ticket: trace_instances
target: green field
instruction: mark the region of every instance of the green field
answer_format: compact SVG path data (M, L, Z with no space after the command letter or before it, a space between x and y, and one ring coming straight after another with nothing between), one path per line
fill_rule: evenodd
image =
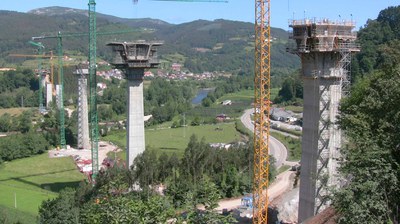
M225 100L239 101L247 101L251 103L254 101L254 90L250 89L252 90L243 90L238 92L232 93L227 94L218 99L217 103L220 103Z
M204 136L206 143L228 143L240 140L241 138L240 133L236 131L234 123L220 123L222 124L211 125L191 126L176 128L170 128L156 129L154 128L145 130L145 134L146 146L155 149L159 153L165 152L170 153L174 152L181 156L189 141L190 137L194 134L200 139ZM104 137L103 139L114 143L125 148L126 144L126 131L119 131ZM124 155L124 151L120 154Z
M237 117L241 116L243 111L252 107L252 105L254 102L254 90L244 90L234 93L227 94L218 99L214 105L212 105L211 109L223 111L220 113L223 113L227 114L231 116ZM279 89L280 88L273 88L275 89L271 89L271 99L273 99L278 95ZM230 100L232 101L232 105L227 106L223 106L221 103L225 100Z
M292 167L288 165L283 165L278 169L277 174L279 174L288 170Z
M254 100L254 90L250 89L252 90L243 90L238 92L227 94L218 99L218 102L221 102L225 100L240 101L248 101L252 103ZM277 96L280 89L278 88L272 88L271 91L271 99L273 99Z
M28 213L19 211L18 209L10 208L3 206L0 205L0 223L5 224L13 224L17 223L26 224L32 224L37 222L36 218L37 217Z
M12 116L19 116L24 111L32 109L33 108L26 107L22 108L21 107L17 108L4 108L0 109L0 116L1 116L6 113L10 114Z
M289 110L294 112L297 113L302 113L303 111L303 106L296 106L291 105L287 106L284 106L285 110Z
M10 208L15 208L15 198L16 200L17 208L19 211L28 213L32 215L37 215L38 208L42 201L47 199L57 197L57 192L66 187L76 187L84 177L76 168L71 157L49 159L47 153L45 154L13 161L3 164L0 168L0 205Z
M288 161L299 161L301 158L301 141L300 139L296 139L288 136L283 136L285 135L275 132L270 132L271 135L283 144L284 144L288 151Z

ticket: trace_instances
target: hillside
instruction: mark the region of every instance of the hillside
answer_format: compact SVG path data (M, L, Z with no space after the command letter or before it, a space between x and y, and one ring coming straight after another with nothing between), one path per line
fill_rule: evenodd
M156 19L126 19L97 13L97 26L99 32L106 31L132 30L132 33L123 35L98 36L98 55L105 59L109 59L109 51L105 46L107 42L118 40L129 41L137 39L157 39L164 40L165 44L160 50L161 58L166 62L178 62L184 64L192 72L213 71L225 71L242 74L252 74L254 53L254 24L236 21L220 20L211 21L199 20L177 25L170 24ZM28 13L22 13L6 11L0 11L0 29L9 31L0 33L0 67L19 62L21 60L7 58L8 53L35 53L35 49L26 42L32 37L45 34L55 34L59 31L66 33L87 32L88 26L87 11L60 7L50 7L32 10ZM290 71L299 67L299 62L298 58L285 52L287 34L283 29L272 28L272 35L273 39L272 46L272 74L286 74ZM64 38L63 46L66 52L76 54L87 54L87 36L78 38ZM47 39L42 41L48 50L55 50L56 40Z
M141 27L148 28L157 29L172 26L172 25L166 22L161 20L148 18L138 19L133 19L121 18L113 16L100 13L96 13L96 18L101 20L105 20L114 23L121 23L133 28ZM40 8L28 11L29 14L39 15L52 16L57 16L66 15L72 16L81 15L87 17L88 15L87 10L69 8L54 6L50 7Z

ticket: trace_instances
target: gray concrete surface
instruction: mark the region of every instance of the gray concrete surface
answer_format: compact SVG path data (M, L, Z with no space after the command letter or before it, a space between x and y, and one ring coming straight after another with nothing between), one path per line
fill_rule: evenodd
M139 79L132 78L128 78L130 76L127 76L128 81L128 99L127 106L128 104L127 117L127 162L130 168L136 156L144 152L145 148L144 120L143 91L143 81Z

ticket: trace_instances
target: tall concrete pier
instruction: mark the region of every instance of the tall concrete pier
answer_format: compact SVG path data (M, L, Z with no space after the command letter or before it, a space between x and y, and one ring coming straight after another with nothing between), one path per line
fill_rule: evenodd
M352 31L355 25L352 21L308 20L293 20L290 25L293 29L290 38L295 40L296 44L288 49L292 52L299 55L302 63L302 73L304 84L304 99L303 122L302 149L300 184L299 210L298 219L299 223L317 214L326 208L330 203L328 196L331 189L341 186L341 180L337 172L341 158L340 150L342 141L341 132L336 123L338 114L338 108L341 98L347 94L350 82L350 65L352 53L359 51L359 47L355 44L356 33Z
M77 106L78 114L78 136L77 141L78 149L89 149L91 148L89 138L89 133L88 110L88 100L87 88L88 90L87 82L87 78L88 72L84 73L83 69L79 67L77 67L77 69L76 74L79 76L78 81L78 108ZM84 70L87 71L87 69Z
M108 46L111 46L115 54L112 63L115 67L123 71L128 82L127 89L128 98L127 103L128 108L127 113L127 162L130 168L136 156L144 152L145 148L144 121L143 89L143 84L144 70L147 68L155 68L160 64L157 55L156 48L163 44L160 42L153 42L138 41L134 42L117 42L109 43Z
M53 99L53 85L51 83L47 83L46 86L46 108L50 108L50 105Z

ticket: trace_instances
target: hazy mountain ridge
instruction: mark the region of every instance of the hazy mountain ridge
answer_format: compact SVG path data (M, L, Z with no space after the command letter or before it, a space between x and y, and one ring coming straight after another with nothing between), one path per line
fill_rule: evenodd
M220 19L212 21L200 20L175 25L156 19L126 19L97 13L97 31L114 31L134 29L136 32L124 35L106 36L98 36L98 56L105 58L109 58L108 50L105 46L108 41L129 41L137 39L164 40L165 44L159 49L162 59L172 62L178 62L183 64L192 71L228 71L236 73L252 74L254 53L254 27L253 23L226 20ZM46 34L55 34L59 31L66 33L88 32L88 21L87 10L74 9L61 7L47 7L32 10L27 13L0 11L0 29L9 31L0 33L0 66L11 62L6 56L10 53L33 53L35 48L27 43L31 37ZM273 72L277 70L293 70L299 66L299 61L297 57L286 53L287 32L277 28L271 28L271 34L273 39L271 51ZM87 54L87 36L77 38L63 38L64 50L72 50ZM56 48L56 41L49 39L43 41L48 50Z
M96 12L97 19L104 19L110 22L115 23L122 23L134 28L139 27L158 29L158 28L166 26L172 26L172 25L164 21L158 19L144 18L134 19L115 17L117 16L108 15ZM67 15L75 15L79 14L88 17L88 11L86 10L77 9L55 6L51 6L53 7L48 7L35 9L28 11L28 13L38 15L54 16Z

